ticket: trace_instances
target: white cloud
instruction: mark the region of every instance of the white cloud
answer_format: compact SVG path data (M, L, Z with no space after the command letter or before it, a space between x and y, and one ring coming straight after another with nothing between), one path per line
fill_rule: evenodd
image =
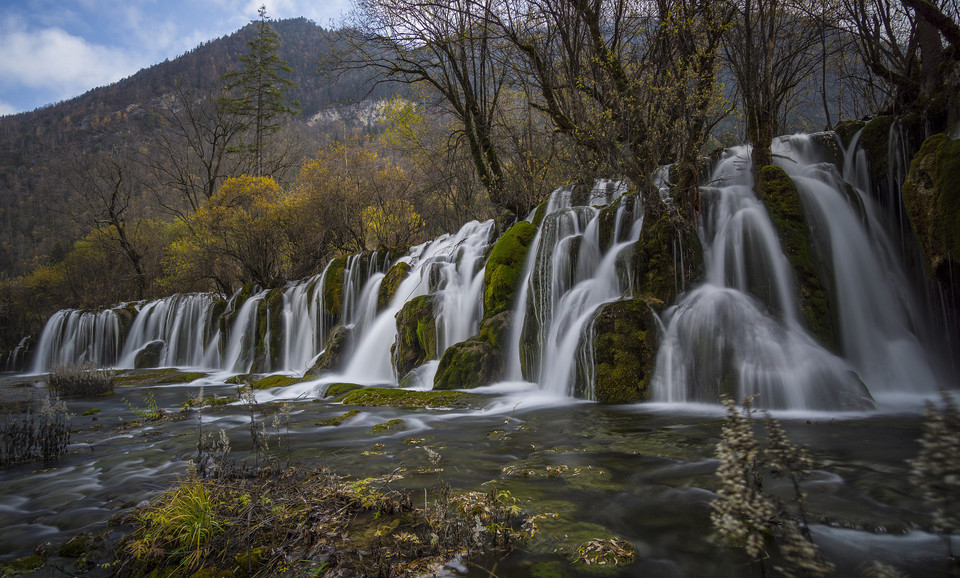
M16 113L20 112L20 109L14 106L0 100L0 116L16 114Z
M68 98L92 88L114 82L137 71L143 64L122 49L95 44L58 28L46 28L38 30L21 30L12 19L3 23L0 35L0 54L5 55L0 61L0 76L7 86L49 90L54 91L61 98Z

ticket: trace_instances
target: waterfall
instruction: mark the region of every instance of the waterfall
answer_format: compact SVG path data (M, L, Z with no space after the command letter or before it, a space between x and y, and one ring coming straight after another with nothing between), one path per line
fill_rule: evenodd
M447 346L467 338L477 332L482 310L482 259L494 226L493 221L479 222L473 221L463 226L456 234L442 236L432 241L413 248L404 259L412 267L409 275L402 281L389 305L379 313L361 339L343 375L343 380L361 383L389 383L395 381L389 350L397 337L396 317L405 303L415 297L434 293L436 300L436 315L439 335L438 354Z
M247 298L236 313L229 331L229 336L220 368L235 373L248 373L253 365L256 355L257 310L261 301L266 297L268 291L259 291ZM227 314L233 310L236 294L227 305Z
M302 371L308 367L325 345L325 340L329 331L323 311L323 286L329 266L321 274L302 282L292 284L283 292L283 311L282 315L284 331L283 341L284 347L283 368L294 371Z
M158 366L183 366L202 367L210 365L210 361L205 354L211 335L213 316L214 297L208 294L181 294L142 304L128 332L117 366L123 368L133 368L137 354L148 344L161 341L164 345Z
M110 366L116 363L118 353L120 349L120 337L119 322L116 314L112 309L96 312L85 312L73 309L56 312L46 324L37 345L31 373L44 373L50 371L55 365L67 365L87 362L102 366Z
M653 390L656 401L714 401L720 393L738 397L759 392L758 402L766 407L800 409L859 409L872 407L875 396L893 391L930 392L937 382L935 371L914 331L926 316L917 305L893 244L885 235L872 199L863 192L859 168L845 181L833 164L811 157L809 137L780 138L774 145L775 158L796 184L806 217L818 232L817 245L827 261L825 285L831 288L831 304L838 317L839 356L818 343L799 322L796 284L767 213L752 189L749 148L732 149L721 160L701 194L705 206L701 231L706 269L706 281L665 313L666 329L658 355ZM847 155L859 154L854 148Z
M514 380L522 378L538 382L543 390L560 395L572 396L578 370L590 374L588 357L583 351L590 348L589 329L597 308L603 304L629 295L629 275L622 274L624 256L639 238L642 222L642 206L636 197L623 197L625 183L601 180L589 192L588 198L574 203L575 188L571 187L558 188L551 196L544 219L527 260L514 318L516 322L510 337L507 377ZM608 205L617 202L609 248L604 251L605 242L600 237L600 206Z

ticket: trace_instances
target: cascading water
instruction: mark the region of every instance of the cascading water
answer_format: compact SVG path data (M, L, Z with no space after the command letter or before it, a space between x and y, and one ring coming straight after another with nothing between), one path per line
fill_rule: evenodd
M537 381L543 390L560 395L572 396L579 364L581 373L591 373L582 366L590 359L583 357L583 351L591 346L585 338L598 306L629 295L629 275L622 274L625 256L639 237L642 224L642 206L637 197L621 197L627 188L621 182L601 181L592 189L586 202L578 205L573 204L574 188L567 187L556 190L549 201L540 230L534 240L525 270L515 316L519 321L512 330L510 349L523 352L515 357L511 350L507 371L508 379ZM618 202L610 247L605 251L600 235L600 207L613 202Z
M88 362L101 366L111 366L115 364L120 350L120 337L119 322L116 314L112 309L96 312L85 312L71 309L59 311L48 320L37 346L31 371L33 373L45 373L55 366Z
M214 302L214 298L207 294L182 294L146 303L141 306L127 334L118 365L122 368L133 368L138 353L150 343L163 342L163 349L158 365L163 367L176 366L209 367L215 361L207 358L206 349L212 337L210 332Z
M379 313L359 343L343 375L343 380L361 383L391 383L395 378L389 350L397 338L396 316L406 302L415 297L432 293L435 297L438 335L441 335L438 353L442 354L442 349L476 333L482 311L482 258L493 231L494 221L478 222L474 221L464 225L455 235L444 235L428 243L411 249L410 254L403 258L412 266L409 275L402 281L389 305ZM422 376L423 380L432 382L429 376Z
M795 409L860 409L872 407L875 395L894 390L929 391L937 379L912 330L910 319L923 319L923 314L914 306L891 244L882 237L870 199L858 191L852 199L843 193L848 187L832 165L814 162L800 154L801 142L782 139L774 146L778 162L793 178L809 219L824 238L817 242L828 257L833 310L838 312L841 358L823 348L799 322L795 282L766 211L753 192L748 148L730 150L716 168L708 186L700 191L705 207L701 230L706 268L706 281L666 312L666 330L658 356L653 389L655 400L672 402L715 401L721 393L738 397L758 392L758 403L767 407Z
M284 346L283 367L289 370L298 371L309 367L319 352L323 350L329 329L323 311L323 285L329 266L321 274L302 282L292 284L283 294L283 323L284 331L283 342Z

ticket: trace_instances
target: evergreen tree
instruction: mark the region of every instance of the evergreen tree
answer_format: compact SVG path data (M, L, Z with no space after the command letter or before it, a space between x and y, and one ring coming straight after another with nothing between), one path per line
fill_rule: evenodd
M262 5L258 11L259 19L256 23L256 36L247 43L250 51L239 59L242 64L241 69L224 75L226 85L223 100L229 110L244 119L245 128L252 133L252 142L244 147L254 155L255 176L263 176L264 152L267 136L281 130L283 117L300 113L300 103L287 96L287 91L297 85L286 77L293 69L277 55L281 37L272 29L266 14L266 7Z

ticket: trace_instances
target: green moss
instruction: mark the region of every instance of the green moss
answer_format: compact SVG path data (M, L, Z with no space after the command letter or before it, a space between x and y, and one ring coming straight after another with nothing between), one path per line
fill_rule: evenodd
M539 204L535 212L532 223L535 227L539 227L543 221L546 215L546 210L549 203L549 199Z
M937 134L927 139L913 159L903 190L903 197L908 216L913 227L931 272L954 292L955 272L960 264L960 140L951 139L943 134Z
M282 375L271 375L263 378L248 382L252 389L259 390L271 389L277 387L284 387L303 382L309 378L301 377L294 377Z
M396 317L398 335L396 342L391 350L393 362L397 375L401 378L413 369L432 359L437 358L437 332L433 298L428 295L417 297L407 302Z
M856 120L845 120L839 122L834 128L840 139L843 146L848 148L855 134L865 127L864 121Z
M324 393L324 397L335 398L341 396L358 389L362 389L364 386L352 383L333 383L327 387Z
M890 128L895 120L894 116L879 116L868 122L863 128L860 139L860 145L868 155L870 173L875 184L883 181L886 177L888 169L888 149Z
M371 428L370 433L381 433L381 432L405 429L406 425L405 421L402 419L394 419L378 424Z
M313 366L307 371L307 375L315 376L320 375L329 371L334 371L343 366L348 356L353 351L353 329L339 325L334 328L326 342L324 349Z
M624 403L646 400L649 396L649 381L653 374L657 355L656 322L650 306L659 304L649 299L642 298L626 301L618 301L602 306L594 321L594 346L595 380L592 398L603 403ZM578 397L590 397L591 392L584 391L581 383L574 394Z
M44 562L41 556L37 555L34 555L12 560L0 564L0 576L16 576L26 574L37 571L44 566Z
M387 307L394 296L401 283L408 277L412 267L406 261L401 261L392 266L387 272L381 282L378 297L378 311L382 311Z
M780 167L766 166L757 171L756 182L758 194L764 203L778 233L782 247L797 279L801 312L808 328L825 346L837 348L837 339L834 327L834 316L823 284L819 276L814 252L811 247L812 239L807 226L799 193L790 177ZM770 305L775 307L778 300L769 297Z
M338 319L341 313L343 304L343 272L348 260L348 256L342 256L333 260L328 266L323 286L323 306L324 312L328 315Z
M360 414L360 410L355 408L350 410L347 412L332 418L315 422L315 425L320 426L338 426L353 417Z
M80 415L85 416L91 416L101 412L102 411L98 408L92 408L90 409L85 411Z
M441 391L416 391L393 388L363 388L349 393L341 400L344 405L422 408L479 408L483 405L481 396L465 392Z
M434 381L434 390L467 389L490 384L502 379L504 372L504 366L500 349L481 339L470 339L447 348L438 366Z
M122 386L145 385L175 384L188 383L207 376L208 374L200 372L182 372L175 368L161 368L163 369L130 370L116 377L115 386Z
M702 249L698 236L693 228L677 217L665 214L657 220L644 225L640 238L635 245L632 258L633 290L634 295L647 295L659 303L658 310L665 305L674 302L678 294L690 285L701 274L703 261Z
M63 543L58 550L58 555L64 557L80 558L86 554L92 538L88 533L81 532Z
M484 317L490 317L510 308L522 274L528 251L537 231L535 226L522 220L506 231L494 245L487 261L484 274Z

